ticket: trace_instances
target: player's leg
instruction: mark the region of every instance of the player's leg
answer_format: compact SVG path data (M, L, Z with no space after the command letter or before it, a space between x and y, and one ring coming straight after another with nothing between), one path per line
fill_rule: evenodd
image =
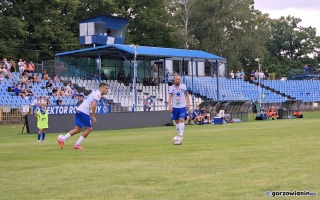
M37 141L40 142L42 131L43 130L39 128L38 134L37 137Z
M179 115L178 117L179 113L177 108L174 108L172 109L171 120L174 120L176 124L176 129L179 136L180 125L179 120Z
M186 113L186 108L180 108L179 111L179 120L178 120L180 125L179 126L179 136L182 137L183 137L184 133L185 123L184 125L184 120Z
M44 142L46 134L45 131L46 133L46 128L42 129L42 142Z
M72 136L76 134L81 132L81 128L84 126L81 120L81 113L76 113L75 118L75 123L76 125L74 129L70 131L65 135L61 137L59 135L57 141L58 141L60 148L63 149L64 147L64 141L71 137Z
M82 123L86 128L82 135L81 135L77 141L74 146L74 149L84 149L81 145L81 144L86 138L90 133L92 130L92 126L90 116L85 114L82 114L81 117L81 121Z
M81 145L81 144L87 137L91 132L92 131L92 127L86 127L85 131L83 133L79 138L75 144L74 147L76 149L84 149Z

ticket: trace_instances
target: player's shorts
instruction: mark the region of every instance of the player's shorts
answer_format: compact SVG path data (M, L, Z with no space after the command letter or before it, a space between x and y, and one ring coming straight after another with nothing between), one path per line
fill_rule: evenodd
M77 111L76 113L75 122L76 126L81 127L79 128L86 127L92 127L91 122L90 116L84 113Z
M186 108L184 107L182 108L173 108L171 116L171 120L179 120L180 118L184 119L186 116Z

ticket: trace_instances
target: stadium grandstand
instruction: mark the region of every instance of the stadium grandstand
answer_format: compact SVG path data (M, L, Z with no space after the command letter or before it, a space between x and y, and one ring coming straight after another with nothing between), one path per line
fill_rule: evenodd
M193 105L197 106L204 101L210 100L214 101L229 100L241 100L254 101L261 98L262 103L271 104L281 103L291 99L300 100L306 103L316 102L320 101L320 94L318 89L320 85L319 80L288 80L284 81L276 80L262 80L260 85L256 82L244 81L240 79L229 79L225 77L220 77L217 83L217 77L203 76L196 76L182 75L182 82L187 85ZM1 96L0 100L1 110L1 120L5 116L5 112L10 113L17 112L21 113L23 107L30 107L37 97L48 97L52 105L56 105L58 96L53 95L52 88L46 88L47 80L42 80L43 73L34 72L40 76L40 83L29 83L28 89L34 94L26 98L18 95L9 89L19 80L20 72L12 72L12 78L5 78L0 81L0 90ZM135 111L143 111L144 99L149 95L153 98L154 102L152 111L166 110L166 98L168 95L168 87L172 78L173 71L168 78L167 82L160 78L153 78L157 85L148 85L149 82L144 82L144 78L138 79L136 87L137 89L137 103ZM109 84L110 91L105 97L111 105L112 112L131 112L134 104L132 80L128 82L115 79L112 80L109 79L100 81ZM68 83L72 83L75 87L75 93L83 93L87 95L93 90L97 88L99 80L88 76L81 76L80 72L75 76L63 76L64 72L60 77L61 83L52 82L52 86L60 88L66 87ZM78 100L70 95L60 96L65 105L76 105ZM263 98L260 97L263 93Z
M1 63L0 92L1 96L0 101L0 121L11 121L15 117L20 119L24 115L33 111L30 106L34 105L35 99L39 97L45 98L51 106L57 106L57 100L62 101L64 106L75 106L79 103L78 97L87 95L93 90L98 88L99 83L103 82L109 84L109 93L104 96L105 101L98 104L110 105L111 112L136 112L145 111L145 101L148 96L153 100L151 111L158 111L167 110L168 89L172 82L172 78L175 73L181 74L182 82L186 84L189 92L192 110L205 101L254 101L258 100L263 104L280 106L282 102L289 100L300 100L307 103L320 101L319 80L294 80L280 81L276 80L246 81L242 79L233 79L227 78L227 62L225 58L202 51L130 45L123 45L125 36L123 31L129 21L124 18L102 16L80 21L80 43L87 46L87 48L56 54L56 61L43 62L40 68L38 63L32 73L26 73L13 63L14 70L8 75L5 69L5 63ZM14 86L20 88L20 79L27 79L36 74L40 77L37 83L31 81L28 85L22 87L33 93L29 96L21 95L13 90ZM68 94L60 95L59 91L70 85L74 88ZM52 81L52 87L47 87L48 79L54 80L56 76L60 78L60 82ZM103 32L109 30L108 34ZM118 23L113 23L115 19ZM58 90L59 95L55 95Z

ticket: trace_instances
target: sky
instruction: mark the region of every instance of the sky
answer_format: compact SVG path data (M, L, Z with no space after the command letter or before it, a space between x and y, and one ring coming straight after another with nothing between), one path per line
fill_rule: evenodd
M317 28L317 35L320 36L320 0L255 0L255 9L262 11L264 13L268 13L270 18L279 18L284 15L285 17L289 15L293 16L302 20L299 24L300 26L305 27L311 26Z

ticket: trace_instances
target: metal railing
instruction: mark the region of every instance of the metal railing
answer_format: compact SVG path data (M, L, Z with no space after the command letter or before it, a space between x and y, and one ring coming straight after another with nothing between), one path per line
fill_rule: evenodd
M24 123L24 116L27 114L31 114L32 110L30 106L28 105L26 105L18 107L13 107L9 105L0 105L0 124L13 123Z

